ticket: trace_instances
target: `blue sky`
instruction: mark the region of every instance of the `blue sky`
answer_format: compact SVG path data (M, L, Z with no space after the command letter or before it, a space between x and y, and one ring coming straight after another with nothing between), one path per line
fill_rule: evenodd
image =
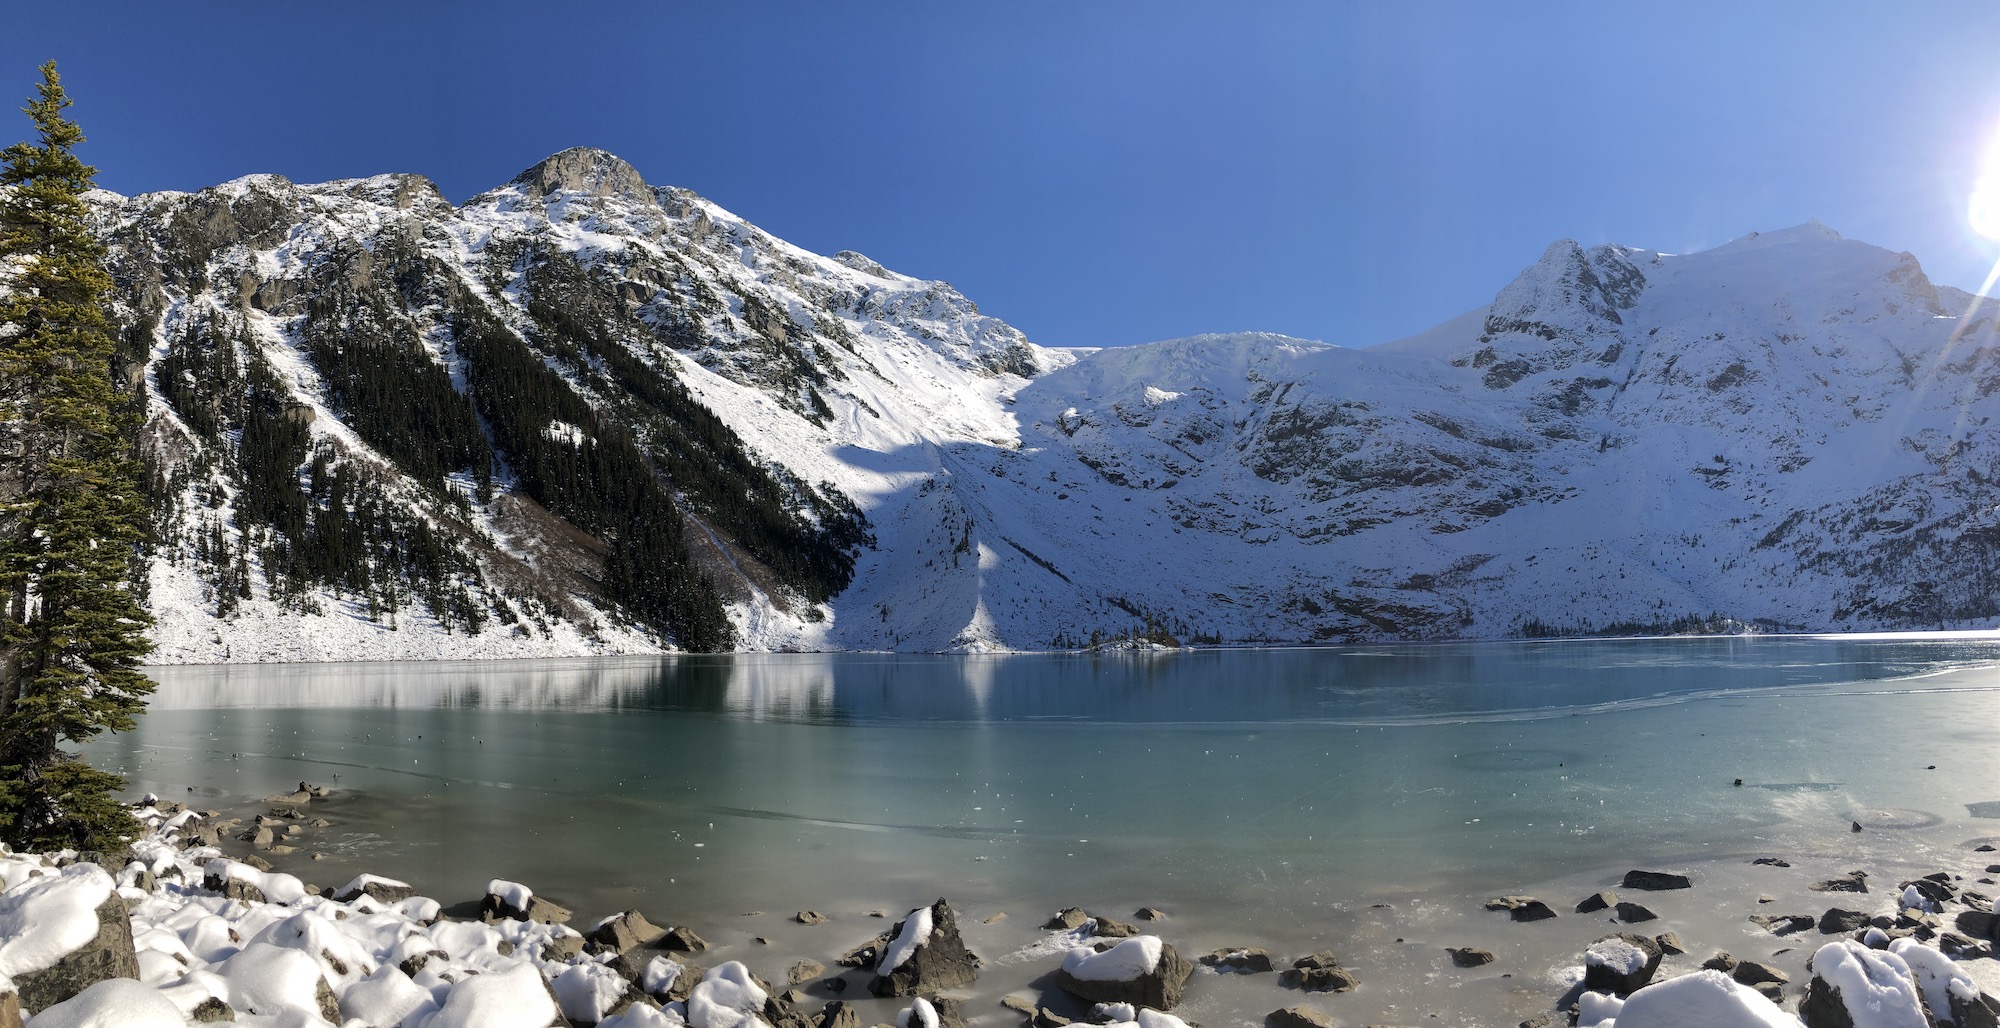
M42 4L9 13L0 36L0 96L26 98L41 60L58 59L103 186L123 192L196 188L257 171L310 181L399 170L429 175L455 202L505 181L546 154L575 144L603 147L629 159L652 182L690 187L782 237L820 253L855 248L902 272L943 279L1045 345L1126 344L1209 331L1259 328L1356 346L1391 340L1481 304L1558 237L1686 251L1817 217L1848 236L1916 253L1938 282L1977 288L2000 250L1966 230L1964 204L2000 117L2000 4L1678 3L1674 4L1010 3L157 3ZM0 124L0 143L28 131L20 118Z

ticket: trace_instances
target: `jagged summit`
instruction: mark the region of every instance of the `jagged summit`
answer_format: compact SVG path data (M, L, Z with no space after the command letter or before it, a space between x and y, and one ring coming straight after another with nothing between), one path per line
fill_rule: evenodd
M621 158L604 150L588 147L574 147L554 154L525 170L511 181L533 196L541 197L563 192L579 192L595 196L614 196L638 202L652 201L653 189L632 165Z

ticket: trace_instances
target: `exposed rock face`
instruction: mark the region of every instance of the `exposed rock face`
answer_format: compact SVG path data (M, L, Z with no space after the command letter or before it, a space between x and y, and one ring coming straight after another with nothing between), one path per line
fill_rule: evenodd
M1055 983L1065 992L1084 1000L1100 1003L1124 1003L1161 1010L1169 1010L1180 1002L1186 982L1193 972L1193 965L1180 955L1172 945L1150 936L1139 936L1122 941L1113 951L1142 947L1150 940L1158 943L1159 955L1153 965L1130 978L1102 979L1072 972L1070 959L1056 972Z
M929 907L915 911L891 931L889 946L878 958L876 977L870 981L869 990L877 996L894 997L938 992L971 984L977 977L978 959L965 948L957 926L956 914L945 899L941 898ZM884 966L890 959L902 956L896 948L906 930L921 927L921 920L929 920L929 932L895 966Z
M1870 916L1863 912L1839 908L1829 908L1820 918L1818 924L1819 931L1824 934L1835 934L1851 932L1861 929L1870 923Z
M139 969L128 912L123 900L114 893L95 909L99 931L89 942L65 955L52 966L43 970L14 975L20 1006L39 1011L76 995L97 982L115 978L139 978Z
M582 146L560 152L545 159L522 173L514 181L530 194L538 198L567 191L572 191L598 197L614 197L642 203L655 203L652 189L629 163L605 151Z
M1598 938L1585 952L1585 975L1583 983L1586 989L1613 992L1620 996L1627 995L1650 982L1662 959L1662 951L1653 939L1641 935L1621 933Z

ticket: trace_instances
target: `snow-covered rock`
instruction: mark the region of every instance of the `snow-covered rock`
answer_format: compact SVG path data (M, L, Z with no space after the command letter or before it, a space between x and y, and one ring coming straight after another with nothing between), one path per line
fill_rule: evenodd
M187 1023L178 1007L158 991L131 979L111 978L92 985L73 997L42 1010L32 1019L32 1028L185 1028Z
M1811 958L1812 979L1806 996L1800 1003L1800 1016L1815 1028L1928 1028L1931 1024L1916 978L1903 958L1895 953L1873 950L1849 939L1823 945Z
M58 874L23 878L22 883L0 894L0 975L10 979L23 1007L36 1010L69 999L95 983L114 978L139 978L142 974L127 910L111 876L92 863L72 864Z
M523 962L499 971L476 975L453 984L438 1012L424 1023L424 1028L546 1028L554 1019L559 1011L540 972L533 965Z
M1623 996L1647 984L1659 966L1663 953L1657 942L1649 937L1626 933L1601 936L1584 951L1584 988L1606 991Z
M1124 939L1102 952L1087 944L1070 947L1056 976L1057 986L1074 996L1093 1002L1168 1010L1177 1005L1193 967L1171 945L1153 935L1138 935Z
M958 930L956 914L945 899L941 898L932 905L914 910L893 928L891 937L875 967L875 976L869 983L870 991L878 996L891 997L914 995L919 991L934 993L971 984L977 978L977 960L965 947Z
M686 1003L686 1021L695 1028L768 1028L761 1015L771 996L742 962L728 961L708 971L701 983L695 986Z
M1598 1022L1600 1028L1790 1028L1804 1028L1799 1020L1754 990L1735 982L1719 971L1704 970L1659 982L1637 991L1621 1003L1610 1008L1616 1019Z

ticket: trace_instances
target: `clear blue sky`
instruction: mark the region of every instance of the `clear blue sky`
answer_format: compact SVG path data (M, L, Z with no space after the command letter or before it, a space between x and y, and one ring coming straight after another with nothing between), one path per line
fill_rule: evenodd
M1937 281L1976 288L2000 252L1965 229L1964 202L2000 114L2000 4L1754 3L902 3L143 3L33 4L0 14L0 97L27 97L40 61L58 59L103 186L123 192L196 188L257 171L309 181L398 170L426 174L457 202L570 145L594 145L624 155L652 182L690 187L780 236L820 253L855 248L905 273L944 279L1046 345L1124 344L1210 331L1261 329L1360 346L1410 334L1484 302L1557 237L1686 251L1817 217L1849 236L1918 254ZM28 131L19 117L0 124L0 143Z

